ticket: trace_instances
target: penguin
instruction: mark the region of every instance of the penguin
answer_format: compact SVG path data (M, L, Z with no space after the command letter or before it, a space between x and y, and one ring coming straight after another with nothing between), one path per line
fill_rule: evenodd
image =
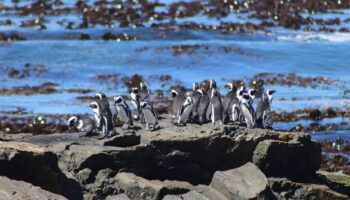
M230 82L225 85L225 86L229 88L229 89L224 98L223 103L223 121L225 125L228 121L232 120L232 116L233 106L235 103L238 104L238 100L236 94L236 89L232 82Z
M217 85L215 80L211 80L209 81L209 85L208 94L210 95L212 93L212 89L215 88L217 88Z
M140 92L139 90L140 100L143 101L148 101L150 104L150 90L147 83L145 82L140 82Z
M140 100L141 98L139 94L139 89L136 87L132 88L131 89L131 94L130 92L131 101L132 105L136 108L136 112L133 113L135 113L133 117L135 119L139 119L140 117L141 111L140 104Z
M123 122L123 129L127 129L131 126L133 126L132 116L131 111L128 105L122 96L119 96L114 98L114 104L116 107L115 119L116 118Z
M243 113L242 115L241 107L243 96L246 92L245 86L241 86L237 91L236 96L237 94L238 104L233 105L232 109L233 113L233 118L232 116L234 122L237 121L241 123L245 123L245 119Z
M98 103L100 106L101 112L106 114L107 119L111 121L110 122L112 121L112 113L111 111L109 102L107 96L103 93L99 92L95 94L98 99Z
M145 130L147 130L152 131L156 129L158 125L158 120L156 115L153 109L150 104L146 101L142 101L141 104L141 110L144 116L146 125Z
M215 125L217 121L220 124L222 124L223 111L223 107L220 95L218 92L219 91L215 88L212 88L211 93L209 106L208 110L210 110L210 116L207 115L207 117L210 117L212 124Z
M112 124L112 120L111 117L109 117L106 111L102 109L100 104L97 102L95 101L91 103L90 106L92 108L97 126L98 130L101 131L104 137L108 137L113 128L111 122Z
M197 87L192 88L194 89L191 95L193 103L192 108L192 110L190 115L191 117L189 118L193 121L197 121L199 118L198 110L200 102L200 98L201 99L203 95L203 91L200 89L196 89Z
M94 129L95 127L94 122L90 117L86 116L73 116L68 119L68 126L70 127L74 127L79 134L78 135L79 137L90 136L94 134Z
M250 98L249 94L245 93L242 96L241 106L241 110L243 117L244 115L244 120L246 124L247 127L252 128L256 127L256 115L253 107L250 102Z
M173 100L172 109L172 119L173 123L176 123L177 121L177 116L178 112L180 109L186 98L184 94L180 94L175 90L171 90L171 95Z
M208 120L210 120L206 118L206 116L210 101L210 98L206 90L200 89L198 89L202 91L202 95L199 102L198 108L198 112L199 124L203 125L201 124L205 123Z
M192 111L193 101L191 97L186 97L183 103L179 108L177 112L177 117L176 115L177 123L180 126L186 125L187 120L188 121L191 111Z
M260 100L260 101L257 102L257 107L256 111L257 125L261 128L266 128L271 129L273 124L271 109L272 99L273 101L273 94L277 91L273 90L270 90L270 89L265 92Z

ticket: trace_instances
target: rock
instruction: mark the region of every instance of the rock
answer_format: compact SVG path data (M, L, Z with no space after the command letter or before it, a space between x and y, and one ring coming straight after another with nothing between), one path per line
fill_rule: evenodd
M71 199L80 199L82 197L79 184L73 179L61 172L57 165L58 159L56 155L51 152L46 148L31 144L22 142L0 142L0 174L8 177L12 179L21 180L28 182L36 186L39 186L48 191L59 194Z
M0 200L36 200L66 200L66 198L64 197L44 190L39 187L34 186L28 183L22 181L18 181L12 180L6 177L0 176Z
M109 196L105 199L107 200L132 200L125 194L117 194L119 195Z
M317 170L317 174L321 181L333 190L346 195L350 196L350 176L348 175L334 172L318 171Z
M134 132L130 134L121 134L108 139L102 140L102 145L106 146L110 146L125 147L132 146L140 144L140 135L136 135Z
M314 175L316 171L320 168L321 160L321 145L319 144L303 138L302 141L291 141L287 142L272 140L265 140L260 142L257 146L254 152L252 159L253 163L257 165L267 176L286 177L298 178L303 179L308 177Z
M230 170L224 171L219 171L215 172L213 179L210 185L212 187L229 199L273 199L274 197L270 191L269 184L264 174L252 163L249 162L244 165L238 168Z
M331 189L324 185L313 184L307 183L297 183L289 180L285 178L268 178L269 182L274 193L278 198L283 200L286 199L294 199L305 200L313 199L332 200L334 199L339 200L343 200L348 199L350 198L346 196L331 190Z
M129 198L137 200L138 199L142 200L143 199L152 199L156 200L158 199L162 199L163 195L162 193L164 189L165 188L161 185L148 180L134 175L135 174L129 173L118 173L116 177L118 184L126 193Z
M319 120L323 119L322 112L319 110L318 109L311 111L309 114L309 118L313 120Z

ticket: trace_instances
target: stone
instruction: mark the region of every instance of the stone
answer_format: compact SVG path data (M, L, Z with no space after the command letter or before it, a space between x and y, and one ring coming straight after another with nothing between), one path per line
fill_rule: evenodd
M12 180L6 177L0 176L0 200L54 200L66 200L66 198L62 196L46 191L40 188L41 187L34 186L28 183L21 181Z
M215 172L213 179L210 185L212 187L229 199L272 199L274 198L271 191L270 192L269 184L265 175L261 172L259 168L252 163L249 162L244 165L240 167L231 170L223 171L219 171Z
M348 175L334 172L318 171L317 170L317 174L321 181L321 182L325 184L333 190L346 195L350 196L350 176Z
M321 144L313 142L309 140L301 142L299 141L291 141L287 142L274 140L264 140L259 143L256 148L254 154L252 158L252 162L258 166L267 176L284 177L289 177L303 179L308 177L314 175L316 171L320 168L321 160Z

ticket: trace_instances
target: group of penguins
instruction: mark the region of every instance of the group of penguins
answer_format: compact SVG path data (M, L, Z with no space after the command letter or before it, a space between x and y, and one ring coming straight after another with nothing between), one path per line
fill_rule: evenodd
M272 96L275 92L274 90L268 90L259 95L257 90L253 89L246 90L244 86L237 88L230 82L224 85L229 88L227 94L222 98L217 87L215 80L210 80L207 89L201 86L197 83L193 84L192 92L188 93L175 90L171 91L173 103L172 108L172 123L178 126L185 126L187 122L202 124L210 122L215 126L216 124L239 123L251 128L257 127L271 129L273 123L271 110ZM112 121L117 119L123 124L122 128L127 129L133 126L133 120L138 120L145 125L145 130L153 131L159 128L158 122L158 118L152 106L150 98L150 90L146 82L141 82L139 87L131 88L130 99L135 109L131 110L129 105L122 96L113 97L113 105L115 106L114 113L112 113L109 101L107 97L104 93L97 93L95 100L90 103L94 117L94 120L85 115L80 116L76 115L68 118L68 127L74 127L80 136L88 136L97 133L101 133L103 137L109 137L116 134ZM260 96L255 109L253 105L258 96Z

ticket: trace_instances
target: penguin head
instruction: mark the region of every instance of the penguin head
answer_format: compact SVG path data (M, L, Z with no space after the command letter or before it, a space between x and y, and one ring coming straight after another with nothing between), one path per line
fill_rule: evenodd
M73 116L69 118L68 121L68 126L71 127L76 126L78 122L79 119L78 116Z
M241 89L237 91L237 97L239 101L243 101L242 100L244 94L244 90L241 90Z
M248 92L248 94L253 101L255 99L257 94L257 90L253 89L249 89Z
M100 105L95 101L93 102L91 102L89 106L90 107L94 109L99 109L100 107Z
M241 99L242 103L249 103L250 101L250 97L248 93L244 93L241 98L242 100Z
M211 92L210 96L211 94L211 98L213 98L215 96L219 96L219 93L217 88L212 88Z
M215 80L210 80L209 87L209 89L216 88L217 87L216 82Z
M98 92L97 94L96 92L96 97L100 100L107 99L106 95L103 93L102 92Z
M192 86L192 88L193 92L199 89L199 84L196 82L194 82Z
M149 102L148 104L146 101L142 101L140 104L142 109L143 107L143 109L146 108L150 108Z
M183 105L186 106L194 104L193 103L193 102L192 98L188 96L187 98L186 96L186 98Z
M267 100L271 103L273 99L273 94L277 91L269 89L268 89L265 94L266 94L267 98Z
M236 90L236 89L233 83L231 82L229 82L225 84L224 87L226 87L230 90L228 91L232 91Z
M144 82L140 82L140 89L142 90L146 90L148 94L149 93L150 93L148 85L144 80Z
M114 105L119 104L124 104L124 98L121 96L117 96L119 97L114 97Z
M171 94L172 98L174 98L179 95L177 91L175 90L171 90Z
M136 94L140 93L139 92L139 89L137 87L133 87L132 89L131 87L131 93Z

